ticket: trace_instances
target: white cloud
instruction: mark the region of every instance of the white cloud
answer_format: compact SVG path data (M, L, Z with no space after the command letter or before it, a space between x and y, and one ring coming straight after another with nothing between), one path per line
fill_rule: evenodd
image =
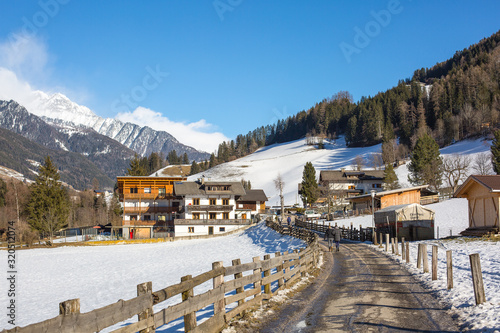
M0 67L8 69L14 72L23 79L28 81L39 80L43 80L46 75L48 70L47 66L49 58L46 44L43 40L36 36L22 33L10 33L7 39L0 43Z
M119 113L116 118L125 122L129 122L143 126L148 126L156 130L162 130L171 134L182 143L207 152L212 152L216 151L220 143L229 139L221 132L210 132L213 127L203 119L196 122L190 123L175 122L170 120L160 113L144 107L138 107L132 112Z
M29 110L36 103L38 98L37 94L33 88L26 82L19 79L17 75L12 71L5 68L0 67L0 100L14 100L20 104L24 106Z

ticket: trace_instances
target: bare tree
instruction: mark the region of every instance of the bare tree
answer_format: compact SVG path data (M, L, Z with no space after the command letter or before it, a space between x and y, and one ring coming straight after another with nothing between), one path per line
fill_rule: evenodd
M443 159L443 174L446 179L447 183L454 193L458 187L459 183L464 181L468 175L468 170L471 160L470 156L466 155L454 154Z
M381 169L384 164L383 158L381 153L374 153L372 154L371 155L371 163L374 169L377 170Z
M279 192L281 208L281 215L280 213L281 222L283 222L284 210L284 200L283 191L285 184L282 178L280 173L279 172L277 176L274 180L275 187Z
M475 174L482 175L489 175L494 174L492 166L491 157L491 153L487 152L485 152L476 155L472 168Z
M352 165L354 170L360 171L362 170L364 165L365 165L365 162L362 156L361 155L357 155L354 159Z

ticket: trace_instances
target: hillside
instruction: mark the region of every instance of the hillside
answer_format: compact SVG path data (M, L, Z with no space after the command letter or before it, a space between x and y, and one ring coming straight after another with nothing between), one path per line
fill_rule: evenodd
M263 188L269 199L267 205L279 205L279 196L273 181L280 172L285 183L284 192L285 204L290 205L298 203L302 205L301 199L298 195L298 185L301 181L303 169L306 162L311 162L315 168L317 179L321 170L331 170L344 168L351 169L357 155L368 161L372 160L372 155L381 152L381 144L368 147L348 148L342 136L338 140L325 142L325 149L318 149L314 146L307 145L305 138L287 143L276 144L260 149L252 154L230 162L221 164L204 172L189 177L190 180L195 180L203 175L218 180L227 180L238 181L242 179L250 180L253 188ZM443 157L457 153L473 156L479 153L489 152L490 143L477 139L478 140L463 141L442 149L441 152ZM395 169L401 184L409 186L407 179L408 170L406 164Z
M8 130L0 128L0 162L3 166L21 173L27 178L33 180L36 176L39 164L45 160L45 157L49 155L57 166L61 177L61 181L71 185L77 189L86 189L91 187L93 177L98 180L102 188L114 188L115 180L110 178L85 157L77 153L60 150L50 149L27 139L22 136Z

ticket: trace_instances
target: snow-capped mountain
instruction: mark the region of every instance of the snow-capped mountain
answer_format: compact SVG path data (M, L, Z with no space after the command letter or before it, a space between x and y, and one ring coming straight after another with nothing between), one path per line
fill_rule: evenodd
M59 151L76 153L83 156L109 177L108 180L113 179L119 175L124 175L129 165L130 159L134 156L135 152L127 147L112 139L104 135L98 133L90 128L70 126L55 126L47 123L39 117L29 112L22 106L16 102L12 101L0 101L0 127L16 133L37 144L55 151Z
M91 128L99 133L117 141L141 155L148 155L154 152L163 152L165 156L172 150L176 150L178 156L186 153L190 159L200 161L209 158L209 153L201 152L192 147L180 143L177 139L167 132L163 131L158 131L146 126L142 127L138 125L109 118L103 118L97 115L88 108L72 101L64 95L59 93L48 95L41 91L37 91L35 101L28 109L31 112L39 116L48 123L60 126L82 127Z

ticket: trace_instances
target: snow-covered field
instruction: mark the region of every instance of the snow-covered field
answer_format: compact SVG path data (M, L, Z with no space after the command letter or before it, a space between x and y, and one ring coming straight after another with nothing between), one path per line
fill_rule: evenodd
M136 296L136 286L141 283L152 281L154 291L180 282L181 277L187 275L195 276L212 269L212 262L223 261L224 265L230 266L232 259L240 258L242 263L251 262L253 257L307 246L303 241L286 236L282 236L261 223L242 233L218 238L199 240L179 241L167 243L82 247L63 247L47 249L20 250L16 252L17 278L16 293L16 326L24 326L54 317L59 314L58 304L63 301L80 297L81 312L87 312L114 303L120 299L129 299ZM9 301L7 294L7 251L0 251L0 255L4 268L0 286L0 304L5 310ZM174 332L183 324L180 320L167 327L162 327L156 332ZM155 311L180 301L178 296L155 307ZM211 281L195 289L195 294L201 293L211 288ZM4 314L0 322L0 329L13 327L7 323L8 318Z
M253 188L262 188L269 198L267 205L279 205L279 194L274 185L274 180L280 173L285 183L284 189L285 205L301 204L301 200L298 194L298 185L301 181L304 166L306 162L311 162L315 168L317 179L321 170L338 170L342 168L351 169L357 156L361 156L366 161L372 160L372 155L381 152L381 144L369 147L355 148L347 148L343 137L339 137L336 141L325 141L325 149L317 150L314 146L306 145L306 138L286 143L273 145L259 149L255 153L233 161L223 164L199 174L190 176L188 180L195 180L203 175L216 180L238 181L242 179L250 180ZM472 158L481 153L489 152L491 142L480 139L459 142L453 145L441 149L442 158L458 153L470 156ZM404 188L410 186L407 179L408 173L407 164L395 169L400 183ZM469 173L474 172L469 169ZM366 168L370 168L370 164Z

